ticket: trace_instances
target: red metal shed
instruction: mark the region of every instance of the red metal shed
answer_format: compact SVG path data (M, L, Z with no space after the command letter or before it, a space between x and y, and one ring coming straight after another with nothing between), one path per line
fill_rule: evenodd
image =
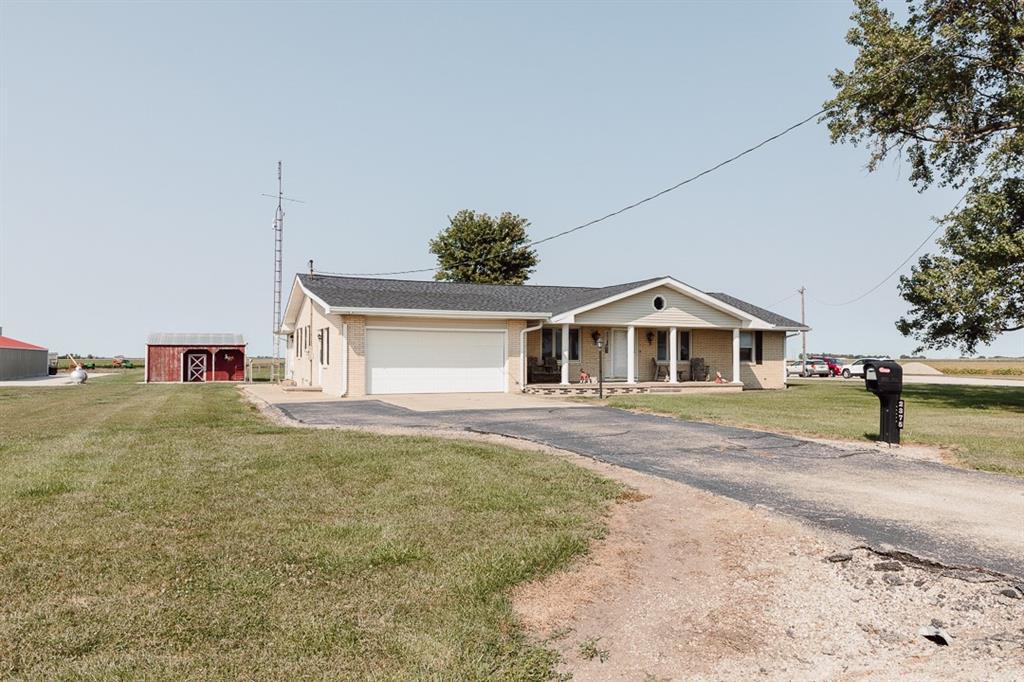
M148 336L145 366L146 372L146 382L189 382L196 383L218 381L242 381L245 377L245 342L241 334L213 333L159 333Z

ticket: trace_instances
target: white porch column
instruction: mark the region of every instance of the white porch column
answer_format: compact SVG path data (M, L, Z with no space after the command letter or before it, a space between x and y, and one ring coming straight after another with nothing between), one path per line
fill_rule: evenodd
M740 379L740 329L733 329L732 358L732 383L742 383Z
M636 330L635 326L628 326L627 331L627 383L636 383L635 352Z
M669 342L669 383L678 383L677 374L678 342L678 335L676 327L672 327L668 330L670 335Z
M561 384L565 385L569 385L569 324L563 324L561 330L562 349L561 356Z

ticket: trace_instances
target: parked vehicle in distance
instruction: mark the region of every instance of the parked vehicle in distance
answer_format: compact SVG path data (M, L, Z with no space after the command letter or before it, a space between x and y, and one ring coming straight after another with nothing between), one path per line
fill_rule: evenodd
M808 358L806 362L806 370L804 376L809 376L829 377L831 374L828 364L823 360L819 358Z
M837 377L843 373L843 362L840 358L827 355L822 355L821 357L825 362L828 367L828 376L833 377Z
M809 358L805 361L800 360L788 361L786 367L787 376L793 375L797 375L805 377L817 376L826 377L830 376L830 372L828 364L820 359Z
M839 376L842 371L842 363L836 358L829 356L815 356L811 359L824 361L829 369L829 376Z
M852 376L864 377L864 367L865 363L876 362L886 358L860 358L852 362L843 366L841 371L843 378L849 378Z

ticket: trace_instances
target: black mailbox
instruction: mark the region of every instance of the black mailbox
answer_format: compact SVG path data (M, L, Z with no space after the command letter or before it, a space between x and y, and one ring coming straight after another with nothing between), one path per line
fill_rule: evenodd
M903 383L902 376L902 367L894 361L879 361L865 362L865 385L867 390L877 395L880 402L880 420L879 435L881 440L891 444L900 442L900 431L903 427L904 409L904 403L900 398Z

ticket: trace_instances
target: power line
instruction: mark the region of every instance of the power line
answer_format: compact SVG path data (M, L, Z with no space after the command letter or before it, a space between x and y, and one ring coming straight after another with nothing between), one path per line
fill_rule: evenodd
M820 304L832 307L841 307L855 303L863 299L878 289L901 270L934 236L942 228L942 223L938 222L935 227L923 241L893 270L884 278L875 285L855 298L839 303L833 303L821 300L811 296L814 301ZM950 210L950 213L957 208L964 200L969 195L965 193Z
M793 298L801 293L800 290L796 290L796 291L781 299L772 303L768 304L767 308L771 308L775 306L785 302Z
M731 163L732 163L813 120L826 111L826 107L806 117L775 134L740 152L708 168L673 185L612 212L579 225L528 243L522 248L530 248L565 236L592 226L622 214L680 188ZM440 266L435 267L385 272L353 273L342 273L318 271L318 274L361 277L388 276L433 272L439 270ZM468 260L447 267L457 267L473 264L476 260Z
M534 241L529 242L522 248L530 248L582 230L627 212L684 186L729 164L734 162L806 124L838 105L831 104L800 120L777 133L738 153L704 170L669 187L605 215L576 226ZM426 268L392 271L360 273L346 273L318 271L319 274L341 276L366 277L403 275L436 272L440 266ZM918 59L931 50L930 44L913 57L902 63L895 65L888 75L893 76L898 71ZM447 267L458 267L474 264L479 259L469 259Z
M901 270L931 239L942 226L940 222L932 231L899 265L884 278L875 285L860 295L850 300L839 303L834 303L823 301L813 296L809 296L817 303L828 306L837 307L841 307L855 303L866 297L878 289Z

